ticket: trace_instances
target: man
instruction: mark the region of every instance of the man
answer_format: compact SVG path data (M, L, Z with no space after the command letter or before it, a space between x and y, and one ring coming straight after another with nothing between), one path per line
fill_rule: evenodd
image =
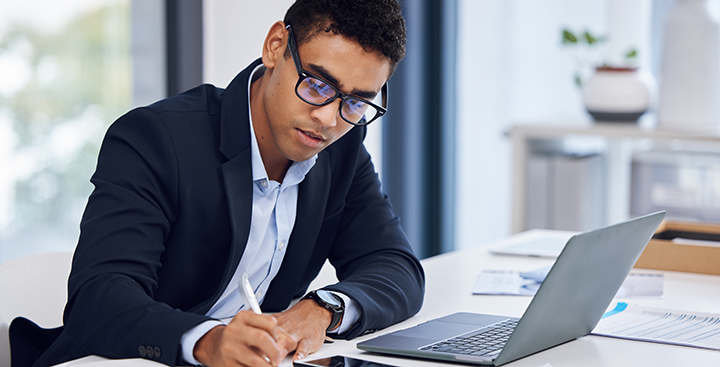
M262 57L239 74L224 91L207 84L147 107L133 110L114 123L107 132L92 179L95 189L85 210L69 283L69 297L64 316L64 329L34 365L50 365L92 354L115 358L144 357L170 365L181 364L275 366L291 351L297 360L319 349L326 334L348 339L394 324L418 312L423 298L424 274L383 192L368 154L362 144L367 124L384 113L384 107L370 102L382 90L404 52L404 23L396 0L349 1L299 0L289 9L283 22L273 23L263 44ZM303 296L327 258L335 268L339 282L308 295L287 310L292 300ZM245 272L265 312L278 312L274 316L251 313L240 295L237 282Z

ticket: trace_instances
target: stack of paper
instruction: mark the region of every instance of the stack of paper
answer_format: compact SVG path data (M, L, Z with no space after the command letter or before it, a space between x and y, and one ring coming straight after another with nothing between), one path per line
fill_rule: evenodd
M720 350L720 314L700 313L668 310L631 305L624 303L618 303L616 307L604 315L592 334L620 338L689 346L711 349Z

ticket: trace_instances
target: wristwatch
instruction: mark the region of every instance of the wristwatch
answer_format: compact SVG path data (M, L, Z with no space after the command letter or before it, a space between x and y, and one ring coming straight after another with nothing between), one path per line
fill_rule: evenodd
M345 308L344 302L341 297L338 296L327 290L313 290L304 296L301 300L310 299L314 300L319 305L332 313L332 319L330 324L326 330L331 331L335 329L340 324Z

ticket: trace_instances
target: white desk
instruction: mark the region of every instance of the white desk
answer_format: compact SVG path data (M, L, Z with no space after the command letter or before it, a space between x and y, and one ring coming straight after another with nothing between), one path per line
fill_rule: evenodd
M529 270L552 263L553 259L493 255L488 253L485 246L475 248L441 255L422 261L426 274L426 294L423 307L417 315L401 323L376 333L348 341L337 341L333 344L326 344L310 358L339 354L399 366L460 366L456 364L392 357L360 351L354 347L356 343L387 332L403 329L434 318L458 311L463 311L520 317L532 298L515 296L475 296L471 294L477 275L484 269L513 270ZM715 351L594 336L587 336L505 365L511 367L538 367L548 363L554 367L573 366L605 366L609 367L632 366L720 366L720 351ZM720 313L720 276L715 276L663 271L665 276L663 299L628 299L627 302L646 306L702 312ZM137 360L109 361L94 356L64 364L64 366L104 367L135 366L141 364L160 366L154 362ZM334 275L331 268L326 267L311 287L316 287L332 282ZM292 366L291 360L287 357L282 366ZM514 239L527 235L522 233L509 238ZM638 269L635 271L658 272L650 270ZM500 241L489 245L497 245Z

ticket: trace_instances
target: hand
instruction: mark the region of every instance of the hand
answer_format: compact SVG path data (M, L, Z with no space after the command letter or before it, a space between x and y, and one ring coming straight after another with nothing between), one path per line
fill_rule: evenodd
M331 312L318 305L315 301L308 299L299 302L291 308L275 315L278 321L278 325L293 337L297 342L297 347L293 356L294 361L301 359L316 351L322 346L325 339L326 331L332 320L332 316Z
M204 365L213 367L236 366L278 366L286 355L297 347L297 343L293 337L288 334L278 326L278 321L274 316L256 314L249 311L240 311L231 321L228 325L216 326L197 341L193 352L196 360Z

